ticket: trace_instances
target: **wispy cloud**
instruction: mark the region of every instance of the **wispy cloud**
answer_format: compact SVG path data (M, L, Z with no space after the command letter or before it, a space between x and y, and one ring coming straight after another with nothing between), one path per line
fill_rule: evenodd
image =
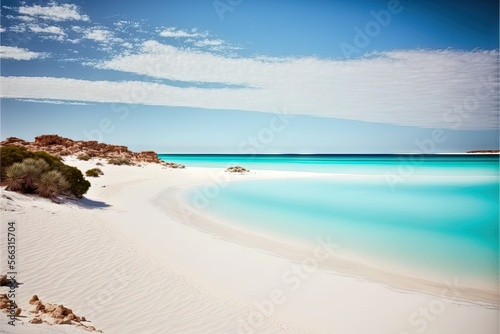
M59 26L44 24L46 23L31 23L27 24L23 22L19 23L10 27L10 32L21 33L29 32L31 36L36 36L41 39L45 39L56 40L62 42L66 40L67 35L63 28Z
M212 46L220 46L224 44L225 43L223 40L219 39L203 39L194 42L194 45L201 47Z
M106 42L112 38L112 34L110 31L103 29L95 28L87 30L84 34L84 38L87 39L99 42Z
M16 100L21 102L36 103L52 104L61 105L93 105L90 103L80 102L64 101L58 100L30 99L16 99Z
M199 32L197 29L185 30L174 27L170 27L163 30L159 33L160 36L170 38L180 39L182 42L197 48L207 51L223 51L238 50L242 47L235 46L230 44L224 40L219 38L214 38L208 31L203 32Z
M195 29L191 29L190 31L186 30L179 29L175 27L169 27L160 32L159 35L163 37L174 38L187 38L200 37L204 37L208 34L199 32Z
M38 58L44 58L48 55L46 53L42 53L30 51L28 49L16 47L6 46L0 46L0 58L2 59L25 60L30 60Z
M463 113L461 129L481 129L498 128L498 91L499 87L498 68L499 51L417 50L400 50L371 54L359 59L324 59L316 57L243 57L235 55L228 56L221 51L237 49L221 38L198 30L173 27L149 30L149 34L138 34L136 29L142 29L140 23L123 20L107 27L91 23L79 22L63 30L57 23L44 21L90 21L75 5L59 5L52 3L45 7L37 5L19 7L19 14L37 19L33 22L22 22L9 28L33 32L45 38L62 39L75 44L84 42L107 52L108 57L105 61L79 57L83 65L149 77L148 82L132 81L125 82L91 81L50 77L2 77L1 97L45 101L72 101L112 103L116 102L151 105L271 112L286 107L288 113L431 128L453 128L446 114L465 103L474 103L473 107ZM0 58L26 60L46 57L46 54L15 47L2 46L0 50ZM150 82L168 80L172 85ZM50 14L46 8L59 8ZM143 98L137 101L137 90Z
M62 36L66 36L65 32L64 31L61 27L55 26L46 25L30 24L28 27L30 31L34 32L35 33L42 33L58 35Z
M83 38L86 39L101 43L102 44L109 44L117 42L122 42L123 40L119 38L115 37L114 33L106 28L98 27L94 27L84 30L83 31Z
M34 17L23 15L10 15L10 14L5 16L7 19L18 20L26 22L32 22L36 20Z
M57 21L88 21L90 20L88 16L84 14L80 13L78 6L74 4L58 4L54 2L50 2L48 6L43 6L37 5L27 6L25 5L18 8L18 12L23 15L31 17L35 17L46 20Z
M328 60L313 58L252 59L248 58L231 59L206 53L183 50L151 42L146 44L140 54L124 56L102 63L100 67L145 75L152 77L192 82L214 82L247 86L242 88L185 88L147 82L131 81L127 82L91 81L56 78L2 77L2 96L9 98L32 98L95 102L111 102L136 104L270 112L286 108L287 113L432 128L455 128L456 123L450 121L450 115L458 116L456 108L461 106L463 115L460 130L474 130L498 128L498 51L478 51L474 52L417 50L387 52L356 60Z
M22 33L26 32L27 28L26 24L22 23L20 24L13 25L9 27L9 31L16 33Z

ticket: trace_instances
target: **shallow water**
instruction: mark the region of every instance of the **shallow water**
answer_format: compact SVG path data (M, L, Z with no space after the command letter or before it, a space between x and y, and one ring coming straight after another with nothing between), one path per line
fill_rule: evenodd
M493 287L498 284L499 259L499 197L498 156L425 156L413 164L408 163L413 156L312 156L304 157L284 156L246 157L224 156L182 156L173 161L188 165L222 167L235 161L248 168L310 171L331 173L305 179L292 179L234 182L222 188L218 196L211 200L206 210L210 213L225 217L236 224L254 227L260 230L311 240L327 235L340 244L339 255L351 256L375 266L439 280L457 278L470 284ZM189 193L193 201L200 193L201 189L194 189ZM358 176L341 176L332 174L357 174Z

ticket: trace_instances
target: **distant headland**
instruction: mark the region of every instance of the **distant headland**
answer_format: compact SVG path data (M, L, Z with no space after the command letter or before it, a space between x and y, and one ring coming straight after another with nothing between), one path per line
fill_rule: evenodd
M500 154L500 150L474 150L470 151L465 152L467 153L478 154Z

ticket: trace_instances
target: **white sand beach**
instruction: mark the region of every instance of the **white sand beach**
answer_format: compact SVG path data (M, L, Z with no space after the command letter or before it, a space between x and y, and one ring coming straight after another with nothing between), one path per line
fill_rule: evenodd
M2 315L0 322L3 333L86 333L83 329L67 325L30 324L32 306L27 303L35 293L44 302L64 305L91 321L86 324L108 333L382 333L408 334L419 333L490 334L499 331L498 293L471 302L476 293L465 295L466 290L458 281L446 282L427 293L384 283L390 276L380 280L366 279L354 274L356 267L345 263L345 271L326 266L334 256L336 246L326 237L306 251L307 245L296 245L295 252L281 250L288 240L270 242L243 230L237 233L227 222L214 222L182 204L182 191L194 185L249 179L293 177L308 177L306 172L253 171L245 175L236 174L229 176L220 169L201 168L167 169L157 164L145 164L141 167L108 165L104 163L102 177L90 179L92 186L82 201L56 204L49 200L1 190L2 229L7 221L15 221L17 229L18 280L21 284L16 293L16 301L23 311L15 327L7 325L7 317ZM84 171L95 166L96 160L80 161L71 156L64 161ZM6 262L4 248L2 244L2 267ZM0 294L8 288L1 287Z

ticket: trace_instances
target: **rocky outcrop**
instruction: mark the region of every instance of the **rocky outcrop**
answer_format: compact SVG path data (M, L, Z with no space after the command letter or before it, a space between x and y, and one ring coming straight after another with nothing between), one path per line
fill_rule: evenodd
M110 159L115 158L123 158L135 163L145 162L158 163L162 162L154 151L148 151L136 153L131 151L125 146L105 144L94 141L77 141L52 134L51 135L44 135L36 137L34 142L28 142L18 138L12 137L8 138L0 143L1 146L11 145L24 147L30 151L44 151L48 153L62 157L70 155L87 155L91 157Z
M184 169L185 167L184 165L170 162L162 162L162 165L166 167L167 168L180 169Z
M12 300L8 298L7 294L0 294L0 310L1 310L6 313L9 313L17 317L21 314L22 310L21 308L17 307L16 303Z
M24 140L14 137L10 137L5 140L1 142L1 145L11 145L22 146L26 146L30 144L30 143Z
M38 297L37 295L33 295L28 304L34 305L34 309L29 312L35 314L34 318L30 320L30 323L35 324L48 323L46 324L61 325L63 324L68 325L74 325L78 327L81 327L89 331L103 332L99 330L96 330L94 326L88 326L82 323L88 320L84 317L78 316L74 314L72 310L68 308L63 305L59 305L47 303L43 303Z
M251 171L243 167L239 166L233 166L231 167L230 167L225 170L226 172L235 173L244 173L249 172Z
M138 159L138 161L151 162L160 162L160 161L157 156L156 152L152 151L144 151L142 152L136 153L136 159Z

